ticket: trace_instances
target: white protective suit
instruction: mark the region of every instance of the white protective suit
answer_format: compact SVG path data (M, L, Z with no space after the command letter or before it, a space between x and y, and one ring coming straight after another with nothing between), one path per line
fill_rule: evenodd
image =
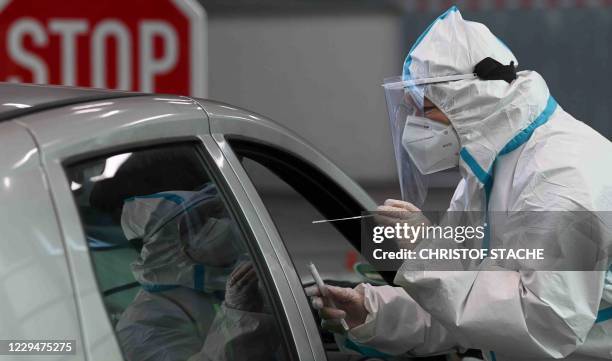
M384 353L426 355L470 348L481 349L488 360L612 360L612 271L407 271L405 265L396 274L395 283L403 287L375 287L366 285L365 306L369 313L365 323L351 330L348 336L352 341ZM511 85L502 80L468 79L432 84L425 87L425 96L448 116L461 142L460 163L461 179L448 210L503 211L576 211L599 212L612 211L612 147L611 142L563 110L551 96L543 78L535 71L521 71ZM418 40L406 59L404 73L409 72L413 79L472 73L475 65L487 56L505 64L518 63L512 53L482 24L465 21L455 6L435 21ZM605 237L595 239L599 247L610 250L611 238ZM570 239L559 239L560 247L569 246ZM602 222L612 226L604 214Z
M132 263L133 274L142 287L131 304L126 308L116 326L117 336L127 361L266 360L274 359L279 346L275 322L272 315L261 312L251 312L229 307L224 300L227 279L231 272L238 259L241 240L234 232L232 223L224 214L224 209L214 186L210 185L198 192L173 191L132 198L125 201L122 214L122 227L127 239L142 238L143 246L139 258ZM261 297L251 302L262 302ZM189 255L198 255L197 260Z

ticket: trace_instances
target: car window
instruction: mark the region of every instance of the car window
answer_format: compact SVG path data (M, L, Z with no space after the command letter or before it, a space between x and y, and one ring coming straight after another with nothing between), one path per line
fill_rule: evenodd
M351 287L363 282L379 285L387 284L383 276L388 279L393 275L377 273L360 255L359 250L361 226L359 219L337 222L312 223L318 220L358 216L364 210L348 193L313 166L297 157L276 148L243 140L230 140L229 142L262 199L280 234L303 284L308 286L314 282L308 270L309 262L315 263L323 279L328 284ZM326 331L320 329L321 337L329 359L357 360L363 356ZM313 311L313 316L318 319L317 313Z
M68 164L66 170L84 230L99 289L124 357L127 361L148 360L286 360L289 354L282 335L285 323L272 307L274 296L265 285L266 269L257 262L258 258L247 242L248 234L244 233L229 207L231 201L211 175L206 158L195 143L180 144L139 149Z
M328 279L350 283L358 282L362 279L353 271L353 265L363 261L357 249L329 222L319 222L325 218L309 201L294 190L291 186L262 164L250 158L243 157L242 162L243 166L253 181L273 220L292 258L295 268L303 281L312 277L307 265L313 261L320 270L321 275Z

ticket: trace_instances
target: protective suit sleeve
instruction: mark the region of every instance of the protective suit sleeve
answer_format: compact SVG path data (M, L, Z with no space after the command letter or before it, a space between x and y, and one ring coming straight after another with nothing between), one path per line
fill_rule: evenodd
M184 310L172 301L156 294L150 294L144 291L140 291L131 305L125 310L116 326L117 337L122 349L125 359L129 361L160 361L185 360L202 347L202 340L196 325Z
M357 343L374 349L380 352L393 355L407 354L418 355L430 355L451 352L458 343L446 329L421 307L400 287L382 286L376 287L366 284L364 290L365 306L368 311L368 316L363 324L352 329L349 333L349 339Z
M166 361L187 360L191 361L214 360L272 360L279 349L280 341L273 316L266 313L249 312L227 308L223 303L210 321L210 327L206 326L207 334L202 334L203 329L199 327L188 313L175 302L167 298L141 291L133 302L123 314L116 327L117 334L125 359L129 361Z
M606 250L610 246L609 228L599 222L600 218L585 212L521 212L491 212L492 227L491 248L542 248L547 256L540 264L529 260L501 262L488 258L469 270L459 271L460 265L440 260L431 262L421 270L415 269L413 264L405 262L396 275L395 283L403 288L427 312L453 334L461 334L460 346L488 351L509 358L566 358L583 344L596 319L605 284L606 271L602 265L609 265ZM440 243L432 242L432 247L458 247L454 241Z
M208 360L221 361L274 360L280 344L280 336L277 331L275 321L272 315L266 313L250 312L232 309L223 304L220 311L214 319L201 351L197 354L190 357L187 361L195 361Z
M521 357L563 358L575 351L584 341L595 320L603 288L605 272L587 271L510 271L504 270L492 271L414 271L404 272L400 269L394 282L405 288L415 301L440 322L452 333L460 333L467 339L461 340L461 345L467 348L476 348L510 356L520 352Z

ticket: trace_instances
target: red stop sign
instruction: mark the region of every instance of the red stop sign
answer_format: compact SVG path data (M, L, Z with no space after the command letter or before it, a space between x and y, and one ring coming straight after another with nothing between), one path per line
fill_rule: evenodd
M0 81L7 81L57 84L163 93L186 94L202 97L206 97L206 30L204 9L194 0L107 0L103 1L59 0L32 1L24 0L0 0Z

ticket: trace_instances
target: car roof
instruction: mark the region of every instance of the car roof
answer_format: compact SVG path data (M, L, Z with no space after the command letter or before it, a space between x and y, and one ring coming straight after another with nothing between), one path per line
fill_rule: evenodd
M374 206L373 200L352 180L348 177L324 155L295 133L277 122L250 111L217 101L187 97L198 104L207 115L206 121L214 133L218 133L256 139L260 142L281 147L303 158L322 169L344 187L351 190L352 195L369 207ZM47 85L40 85L5 83L0 82L0 123L5 121L39 112L76 104L94 102L101 100L133 97L154 98L164 94L149 94L120 91ZM28 122L37 121L29 118Z
M10 120L16 117L48 109L74 104L92 101L142 95L138 93L88 88L68 87L64 86L29 84L6 83L0 82L0 121Z

